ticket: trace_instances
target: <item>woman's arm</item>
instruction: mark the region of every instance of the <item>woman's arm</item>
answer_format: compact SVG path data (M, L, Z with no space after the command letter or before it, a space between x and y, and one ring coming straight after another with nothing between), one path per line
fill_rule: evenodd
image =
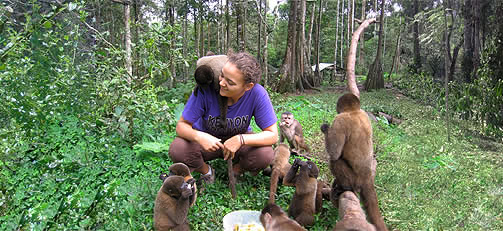
M261 132L257 133L245 134L239 134L234 136L230 138L224 142L224 160L226 160L230 157L233 160L235 152L243 145L258 146L265 146L272 145L277 142L278 136L278 132L277 125L276 123L266 128Z
M186 120L185 120L182 115L180 119L177 123L176 130L177 135L180 137L190 141L194 141L200 144L205 151L212 152L225 147L221 142L221 140L207 133L193 129L192 127L192 123Z
M266 128L261 132L253 134L242 134L243 138L244 144L252 146L263 146L272 145L276 143L278 139L278 132L277 123L275 123L270 126Z

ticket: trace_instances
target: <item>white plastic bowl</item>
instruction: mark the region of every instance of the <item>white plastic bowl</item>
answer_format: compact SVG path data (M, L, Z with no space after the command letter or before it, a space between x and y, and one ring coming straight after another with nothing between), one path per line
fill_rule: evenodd
M223 219L223 223L224 231L232 231L234 227L235 224L245 224L256 223L256 225L260 227L262 226L259 218L261 213L260 211L246 210L238 210L229 213L225 215Z

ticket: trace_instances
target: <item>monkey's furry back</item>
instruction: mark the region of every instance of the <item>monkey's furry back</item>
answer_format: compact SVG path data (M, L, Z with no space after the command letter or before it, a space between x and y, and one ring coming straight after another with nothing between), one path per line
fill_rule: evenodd
M198 59L196 64L195 79L199 87L204 87L208 86L215 90L219 90L219 83L218 79L221 73L222 69L224 65L228 59L227 55L213 55L211 56L205 56ZM197 94L197 91L194 93Z

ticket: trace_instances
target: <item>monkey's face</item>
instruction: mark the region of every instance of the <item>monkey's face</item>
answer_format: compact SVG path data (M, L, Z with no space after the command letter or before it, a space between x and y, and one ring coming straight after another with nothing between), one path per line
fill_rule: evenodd
M253 87L254 83L245 83L244 76L242 72L237 68L235 64L227 62L222 69L222 73L219 77L220 91L220 95L234 99L239 99L245 92L245 91L249 90Z
M284 126L289 127L293 124L294 119L293 114L282 114L281 117L281 121L280 125Z

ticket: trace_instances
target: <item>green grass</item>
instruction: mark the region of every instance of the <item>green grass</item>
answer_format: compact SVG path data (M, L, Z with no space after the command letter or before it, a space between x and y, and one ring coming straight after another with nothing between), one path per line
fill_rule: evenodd
M451 124L451 141L447 141L446 125L439 111L392 92L382 91L361 93L362 107L369 111L381 110L400 117L404 122L397 126L383 122L373 123L375 148L378 161L376 185L381 210L386 223L391 230L503 230L503 145L475 135L469 122L455 121ZM157 191L161 185L158 175L167 169L171 163L163 146L143 152L118 145L113 145L88 135L76 123L62 131L48 131L47 142L41 149L26 151L24 158L0 163L0 230L152 230L153 205ZM193 230L221 230L221 220L226 213L239 209L261 210L267 202L269 178L260 174L256 177L245 173L237 185L238 199L232 199L227 184L226 163L222 160L215 160L210 163L216 169L217 181L198 196L197 204L189 211L188 218ZM331 181L332 177L327 167L323 136L320 131L320 125L325 122L331 123L336 114L335 105L340 93L326 92L317 94L281 96L273 95L275 109L278 116L284 111L291 111L303 126L306 139L321 170L321 179ZM323 213L316 216L316 225L309 230L332 230L337 220L337 210L326 200ZM293 188L280 186L278 190L277 203L286 211L293 193ZM174 134L170 134L164 141L168 145Z

